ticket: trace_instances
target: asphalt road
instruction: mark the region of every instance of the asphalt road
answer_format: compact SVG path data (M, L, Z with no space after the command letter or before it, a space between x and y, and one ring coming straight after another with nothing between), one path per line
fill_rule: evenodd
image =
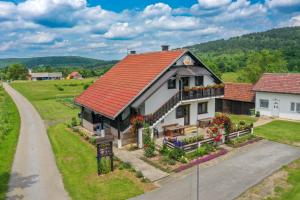
M4 84L4 88L8 92L15 102L19 111L21 119L21 127L19 139L12 169L12 173L9 184L9 191L7 197L10 200L20 199L25 200L61 200L70 199L64 188L61 176L56 165L55 160L44 124L39 114L29 101L7 84Z
M237 197L250 187L256 184L266 177L270 175L284 165L300 157L300 148L297 148L286 145L264 140L244 148L227 159L221 161L217 164L213 166L205 168L200 168L200 175L199 196L201 200L230 200ZM180 174L176 174L161 182L162 187L158 189L135 198L133 199L146 200L152 200L156 199L163 200L193 200L197 199L196 190L196 180L197 177L196 166L187 172Z

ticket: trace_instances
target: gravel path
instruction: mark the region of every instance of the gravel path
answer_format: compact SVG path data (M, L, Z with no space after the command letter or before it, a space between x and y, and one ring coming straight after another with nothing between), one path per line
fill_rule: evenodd
M62 178L57 168L55 160L43 121L36 110L29 101L7 84L4 84L4 88L8 92L15 102L19 111L21 119L21 126L20 135L14 160L9 186L9 191L6 197L10 200L20 199L25 200L60 200L69 199L69 197L63 186Z

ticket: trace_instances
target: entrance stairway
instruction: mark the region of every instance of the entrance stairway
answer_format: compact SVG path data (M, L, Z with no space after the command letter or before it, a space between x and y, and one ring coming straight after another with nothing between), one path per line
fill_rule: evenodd
M222 97L224 94L224 88L222 87L207 87L198 90L194 90L184 91L183 92L179 91L167 101L157 110L154 113L144 116L144 119L146 123L153 127L157 125L162 120L179 106L183 103L188 101L201 99L215 97Z
M185 131L185 135L186 134L196 133L197 131L197 127L194 125L190 125L192 126L187 126L184 131Z

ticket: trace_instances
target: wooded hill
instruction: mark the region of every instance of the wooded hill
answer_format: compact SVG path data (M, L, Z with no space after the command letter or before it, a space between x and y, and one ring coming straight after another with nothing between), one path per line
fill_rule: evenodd
M116 63L116 61L108 61L95 59L76 56L52 56L48 57L44 57L22 58L10 58L0 59L0 68L5 67L11 64L19 63L24 65L29 68L41 67L45 66L58 67L85 67L89 68L98 67L103 67L110 66Z
M300 72L300 27L289 27L285 28L274 29L264 32L252 33L238 37L234 37L227 40L223 39L204 43L186 47L192 51L211 67L222 72L233 72L238 71L246 66L247 62L247 58L248 54L252 51L259 52L265 49L269 50L270 52L275 51L279 51L284 59L287 63L288 71L293 72Z

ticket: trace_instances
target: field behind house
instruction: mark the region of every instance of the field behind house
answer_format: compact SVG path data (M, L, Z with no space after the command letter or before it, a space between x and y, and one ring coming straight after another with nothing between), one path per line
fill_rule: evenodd
M78 107L74 106L72 102L74 97L78 95L83 91L86 84L90 84L96 79L86 79L84 80L65 80L55 81L15 82L11 85L25 96L37 109L43 119L47 121L48 125L48 134L55 156L57 165L63 178L64 185L72 199L99 199L103 200L110 199L127 199L143 193L153 187L152 184L142 183L140 179L136 178L133 173L126 170L116 170L109 174L101 176L97 176L96 148L91 145L69 129L67 125L72 117L76 117L79 111Z
M60 121L67 120L74 116L76 116L78 112L78 108L73 106L73 98L84 90L84 88L91 84L95 79L85 79L81 80L66 80L44 81L29 81L13 82L11 85L17 90L25 96L36 108L41 115L44 120L51 121Z
M12 165L14 156L16 149L19 134L20 124L20 117L16 106L10 96L6 93L2 87L0 82L0 200L5 199L5 196L8 189L8 184Z

